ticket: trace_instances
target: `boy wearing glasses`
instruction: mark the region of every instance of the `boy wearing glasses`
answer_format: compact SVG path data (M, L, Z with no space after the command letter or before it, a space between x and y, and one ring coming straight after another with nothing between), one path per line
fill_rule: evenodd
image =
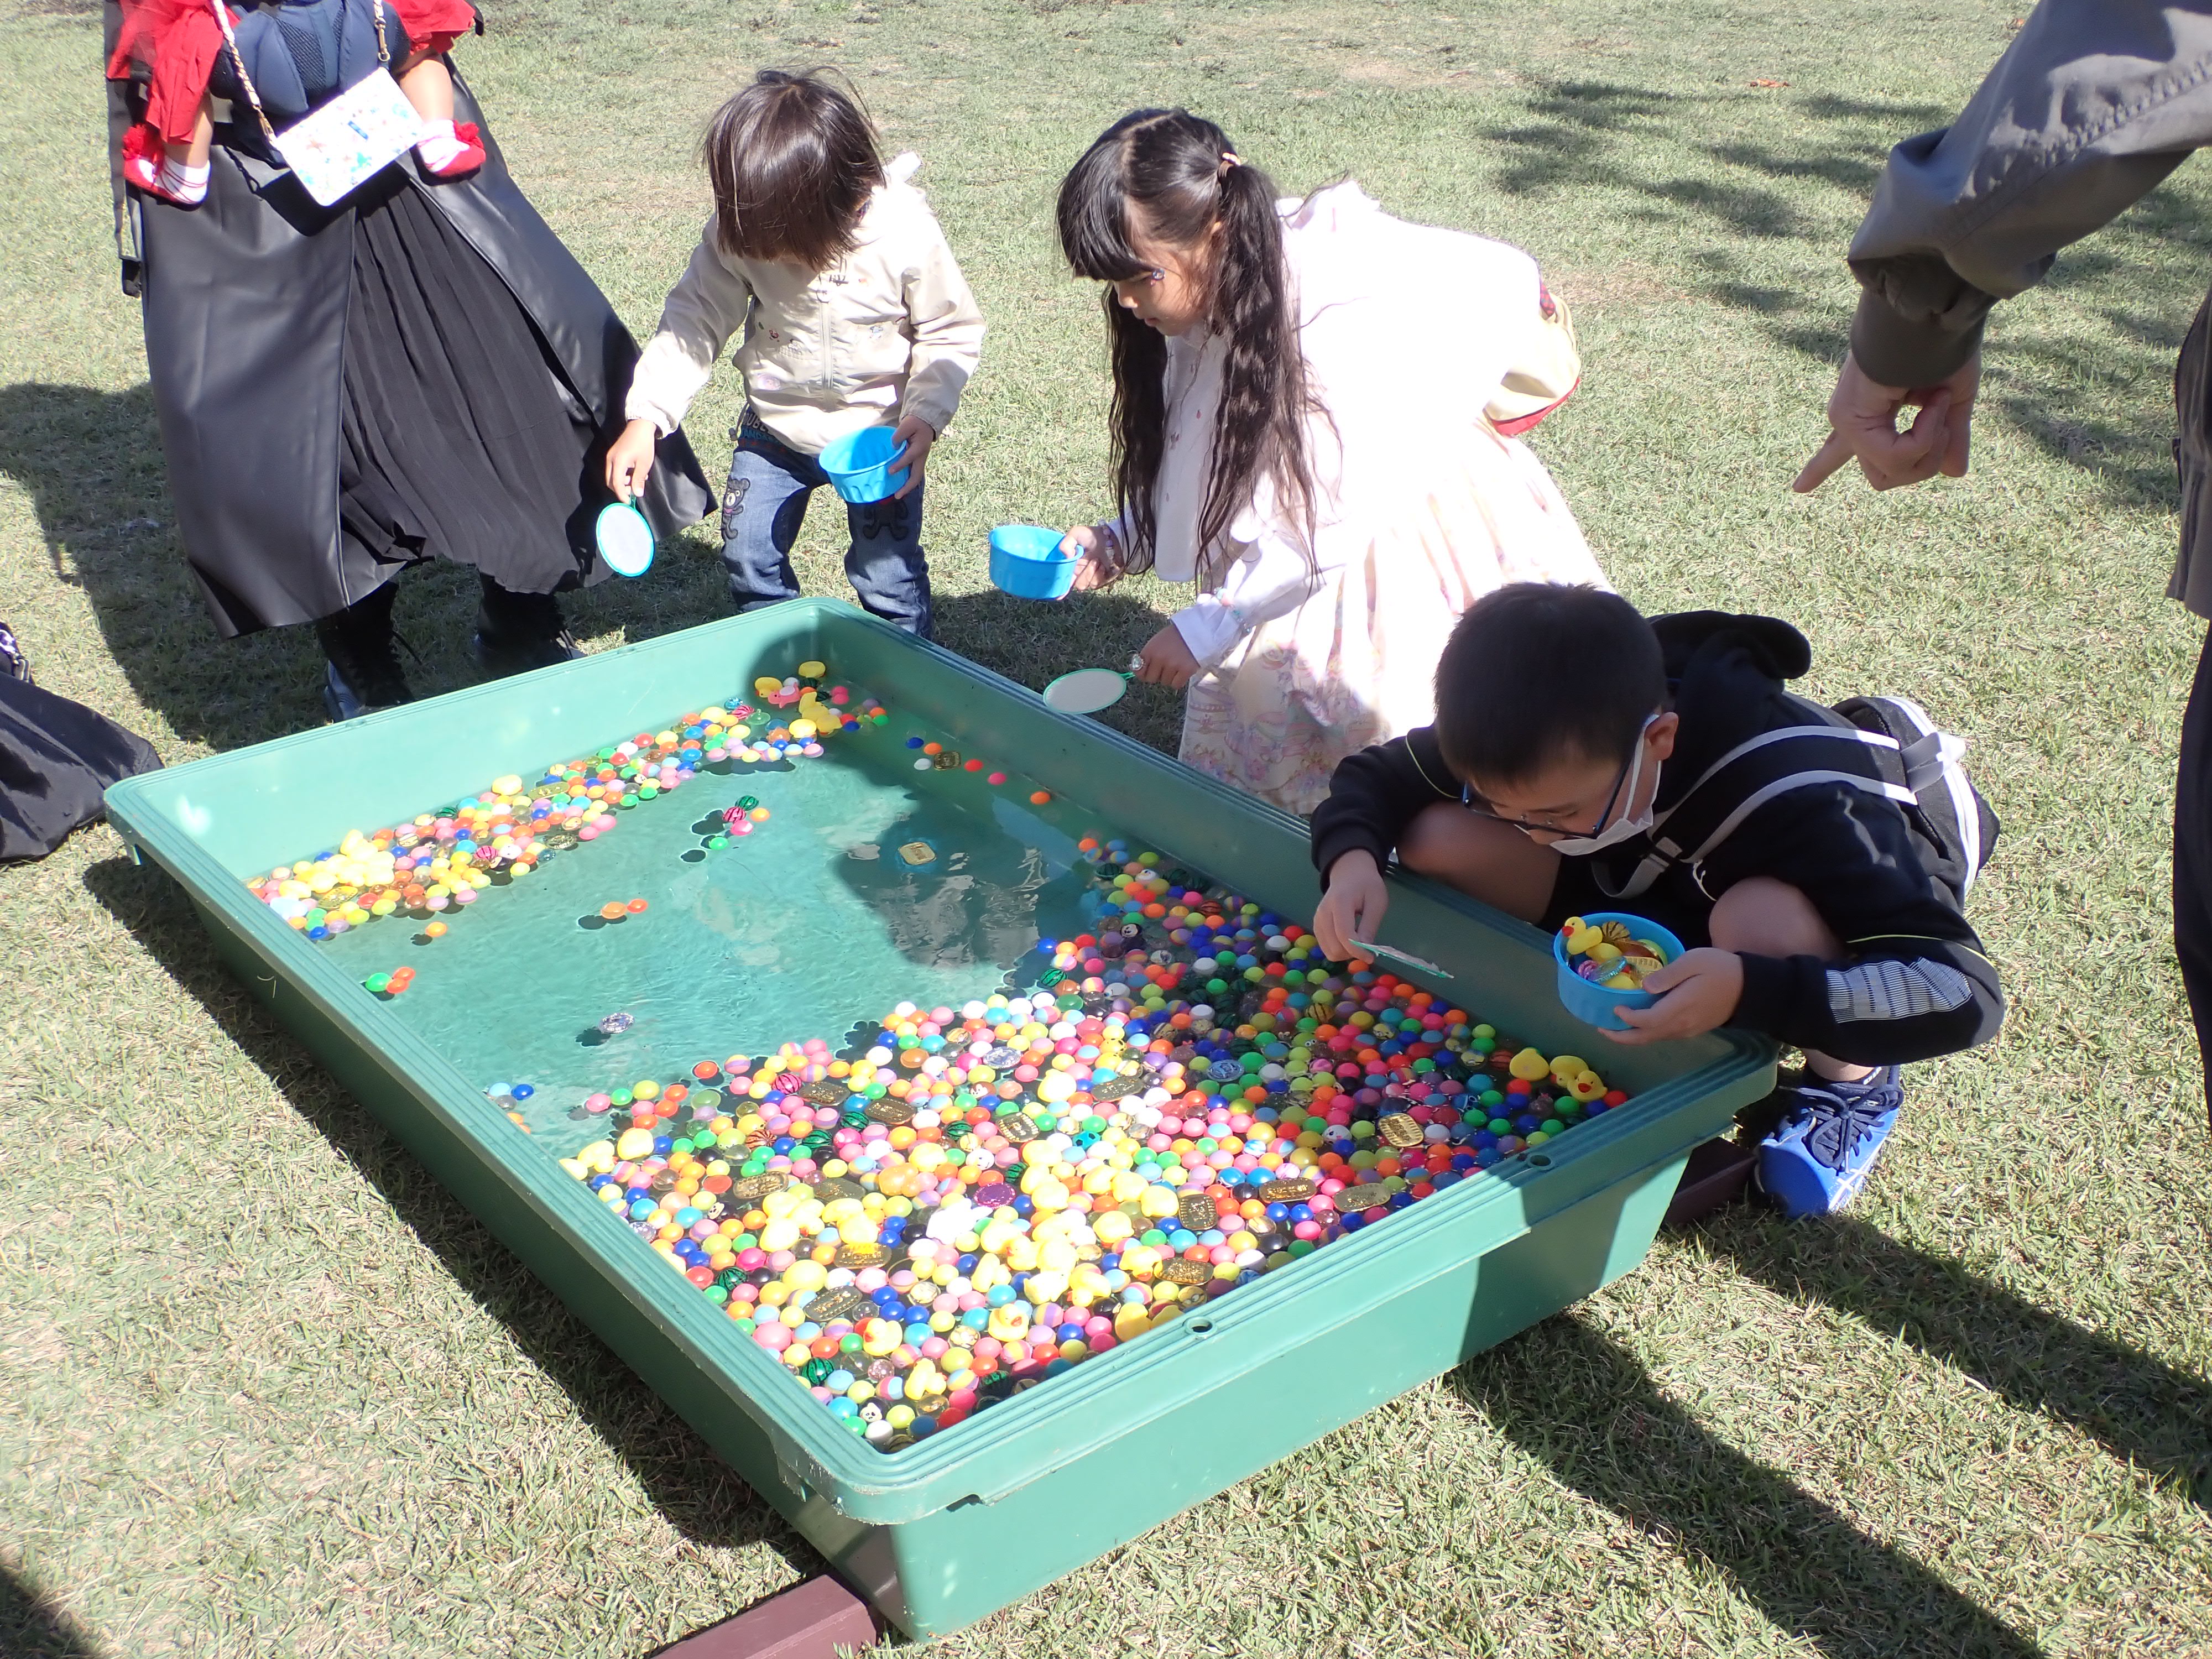
M1346 758L1312 820L1313 854L1327 890L1315 922L1322 946L1340 961L1374 938L1388 902L1381 871L1389 858L1547 929L1584 911L1620 909L1659 922L1684 940L1686 954L1644 981L1661 1000L1621 1016L1634 1030L1608 1035L1626 1044L1686 1037L1726 1024L1759 1030L1805 1052L1802 1079L1777 1091L1782 1120L1758 1146L1758 1180L1790 1217L1841 1210L1859 1190L1902 1105L1899 1065L1969 1048L1995 1035L2003 1011L1996 973L1962 913L1955 860L1931 842L1905 791L1870 759L1875 739L1784 687L1809 667L1809 646L1794 627L1773 618L1698 611L1646 619L1623 599L1590 587L1522 583L1496 590L1468 610L1437 666L1435 724ZM1974 832L1993 841L1996 826L1983 810Z

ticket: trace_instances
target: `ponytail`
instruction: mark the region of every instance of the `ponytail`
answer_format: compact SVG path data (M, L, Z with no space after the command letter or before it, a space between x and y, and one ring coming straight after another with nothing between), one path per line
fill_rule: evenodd
M1126 116L1097 139L1062 182L1057 216L1063 248L1078 276L1109 283L1130 280L1150 269L1131 246L1132 216L1141 211L1146 240L1206 252L1209 330L1222 337L1224 355L1219 407L1211 439L1207 483L1196 526L1200 580L1212 576L1217 547L1262 479L1272 481L1279 506L1304 528L1310 562L1316 506L1304 426L1311 404L1273 185L1265 173L1237 158L1219 127L1183 111L1145 110ZM1115 390L1112 413L1115 494L1127 527L1128 569L1149 569L1157 556L1156 483L1165 446L1165 340L1120 305L1110 289L1104 295Z

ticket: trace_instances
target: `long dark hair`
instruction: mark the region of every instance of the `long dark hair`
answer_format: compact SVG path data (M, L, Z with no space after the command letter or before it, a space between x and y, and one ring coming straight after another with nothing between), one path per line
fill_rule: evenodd
M734 257L795 264L813 273L825 270L849 251L871 191L885 181L872 126L855 94L832 81L833 71L817 69L794 73L769 69L724 103L711 119L702 149L716 203L716 240L722 252Z
M1305 524L1310 558L1315 493L1307 454L1308 385L1273 183L1261 170L1239 160L1219 127L1184 110L1146 109L1126 114L1097 139L1062 182L1057 219L1063 251L1078 276L1109 283L1133 279L1152 268L1133 250L1132 233L1178 249L1207 250L1208 328L1226 342L1221 394L1197 537L1200 568L1262 477L1273 477L1281 503ZM1104 295L1114 380L1114 460L1116 495L1131 531L1127 568L1148 569L1157 553L1154 489L1165 447L1165 339L1121 307L1110 289Z

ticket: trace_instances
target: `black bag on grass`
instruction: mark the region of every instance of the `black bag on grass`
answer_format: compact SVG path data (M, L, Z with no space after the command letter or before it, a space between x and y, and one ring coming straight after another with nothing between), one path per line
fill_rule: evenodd
M52 852L74 830L102 816L105 788L122 778L160 769L161 760L144 740L91 709L6 672L0 672L0 861L38 858Z

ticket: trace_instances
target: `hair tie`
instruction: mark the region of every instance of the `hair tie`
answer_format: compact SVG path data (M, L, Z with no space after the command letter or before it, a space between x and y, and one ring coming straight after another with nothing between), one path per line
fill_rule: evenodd
M1222 154L1217 176L1218 179L1225 178L1228 171L1243 164L1240 157L1231 151L1224 150Z

